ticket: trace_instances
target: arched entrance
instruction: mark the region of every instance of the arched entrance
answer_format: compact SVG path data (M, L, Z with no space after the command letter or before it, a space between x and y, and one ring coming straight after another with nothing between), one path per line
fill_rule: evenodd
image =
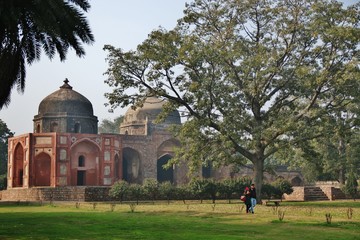
M164 182L168 181L172 183L173 183L174 179L173 175L173 169L172 167L165 169L164 170L164 165L168 163L168 162L172 157L168 154L161 157L157 160L157 178L158 182Z
M43 152L41 153L35 157L35 174L34 185L37 186L50 186L51 184L51 157L47 154Z
M13 187L22 187L23 185L24 164L24 150L23 146L19 143L15 148L14 154L13 171Z
M116 154L114 160L115 167L114 170L114 175L115 181L119 180L121 178L120 173L120 159L118 155L119 154Z
M300 177L296 176L297 177L294 177L291 181L292 186L302 186L303 184L303 182Z
M131 183L141 183L141 179L140 162L141 164L140 157L140 153L135 150L131 148L124 148L123 151L123 179L128 182Z
M88 140L84 140L76 144L71 149L71 186L98 186L100 182L99 177L99 171L100 173L99 164L99 153L100 151L98 146L94 143Z

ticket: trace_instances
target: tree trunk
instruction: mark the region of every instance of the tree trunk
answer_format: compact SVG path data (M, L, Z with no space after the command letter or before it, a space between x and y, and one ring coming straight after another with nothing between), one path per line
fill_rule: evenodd
M341 185L344 185L345 183L345 166L344 168L345 162L345 157L346 159L345 153L346 149L345 148L345 144L343 138L340 138L338 145L338 153L340 162L339 177L338 179Z
M263 181L263 174L264 164L264 160L260 159L257 159L253 161L254 169L254 176L253 181L255 185L256 190L257 202L260 203L261 203L261 192Z

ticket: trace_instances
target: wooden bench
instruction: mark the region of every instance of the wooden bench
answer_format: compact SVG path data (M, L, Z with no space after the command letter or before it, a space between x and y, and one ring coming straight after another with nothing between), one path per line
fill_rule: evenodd
M280 206L280 204L281 200L263 200L263 203L267 206L275 205L276 206Z

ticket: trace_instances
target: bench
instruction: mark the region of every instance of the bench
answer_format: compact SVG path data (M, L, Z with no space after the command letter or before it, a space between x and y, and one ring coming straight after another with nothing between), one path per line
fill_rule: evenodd
M263 200L263 203L267 206L275 205L276 206L280 206L280 204L281 200Z

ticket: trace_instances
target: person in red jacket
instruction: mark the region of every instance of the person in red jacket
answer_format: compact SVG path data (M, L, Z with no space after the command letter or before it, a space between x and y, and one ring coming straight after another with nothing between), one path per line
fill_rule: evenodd
M249 213L251 208L251 201L250 190L247 186L244 191L245 200L244 202L246 206L246 213Z

